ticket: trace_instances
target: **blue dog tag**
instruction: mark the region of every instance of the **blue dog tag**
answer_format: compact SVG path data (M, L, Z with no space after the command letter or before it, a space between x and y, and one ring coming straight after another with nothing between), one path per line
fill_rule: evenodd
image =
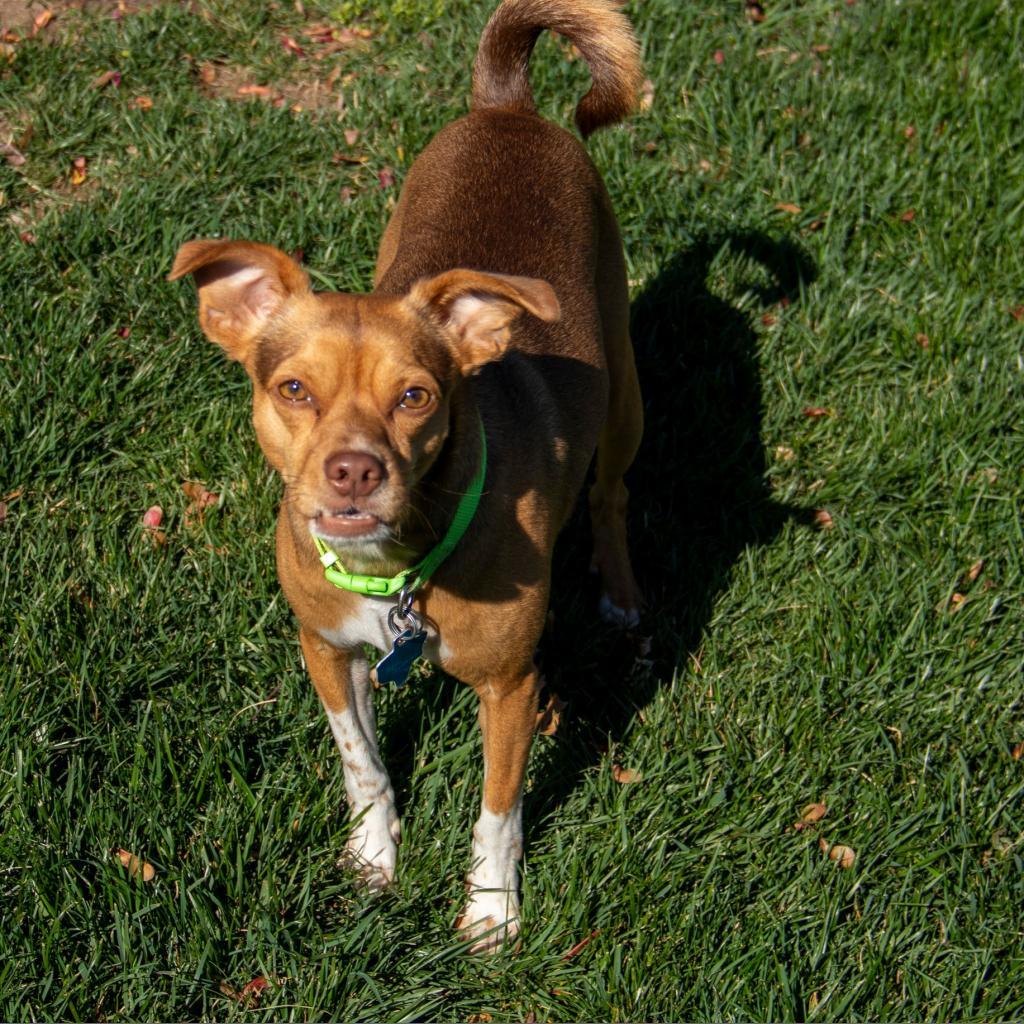
M381 683L390 682L400 686L406 682L413 662L421 655L427 635L425 630L408 627L396 635L393 643L392 650L375 665L376 679Z

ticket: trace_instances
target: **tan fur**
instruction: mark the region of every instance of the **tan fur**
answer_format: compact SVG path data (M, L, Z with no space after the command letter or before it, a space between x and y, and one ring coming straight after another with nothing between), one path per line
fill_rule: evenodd
M593 98L581 104L585 132L626 112L640 77L636 44L623 17L612 4L594 0L505 0L484 32L474 80L474 110L439 133L411 168L380 249L372 295L313 294L303 270L280 251L255 243L202 240L183 245L170 276L196 275L205 333L245 366L254 386L253 418L260 444L286 484L277 530L277 572L301 627L308 667L327 712L341 715L352 702L348 651L379 637L385 603L336 589L324 579L310 530L368 530L365 536L332 536L331 543L349 570L389 576L413 564L439 541L480 462L479 423L483 423L489 452L484 496L468 532L415 599L415 609L431 627L427 655L478 692L486 769L482 804L491 835L522 836L503 816L518 815L540 684L533 659L548 607L552 551L597 451L596 479L590 491L595 563L601 572L609 605L632 623L640 603L626 548L626 491L621 479L640 442L642 410L628 331L628 298L619 232L601 179L581 145L565 131L537 118L519 79L538 29L552 26L575 41L594 69ZM380 470L359 496L332 468L351 452ZM487 900L469 899L463 924L480 949L497 944L483 938ZM510 891L506 938L517 928L518 898Z

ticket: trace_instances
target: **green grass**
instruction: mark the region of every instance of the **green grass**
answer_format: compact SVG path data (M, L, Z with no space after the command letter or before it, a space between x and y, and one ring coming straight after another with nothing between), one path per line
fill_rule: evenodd
M773 1020L1009 1020L1024 1017L1024 769L1023 672L1024 153L1018 66L1024 15L997 0L765 2L766 20L753 25L736 0L653 0L632 6L656 94L652 109L591 141L622 223L634 293L634 334L647 406L647 437L631 477L635 565L649 599L649 655L597 625L582 513L558 551L554 630L543 654L549 684L571 702L558 735L535 744L526 803L525 932L518 954L468 958L452 934L481 780L472 694L435 672L379 697L382 743L404 814L400 882L382 899L364 897L335 864L346 834L340 767L274 576L272 525L280 487L263 462L249 426L248 383L197 331L193 289L163 280L180 242L215 232L300 249L321 286L365 290L395 188L380 188L379 170L402 174L435 130L466 109L471 55L488 6L453 0L423 26L375 21L368 46L316 63L287 53L281 35L306 43L292 4L162 4L122 18L68 13L12 51L0 74L0 142L23 143L25 164L0 163L0 494L8 508L0 529L0 1016L9 1019L216 1019ZM299 111L207 95L197 69L207 61L276 88L341 70L332 87L346 105ZM545 114L565 123L587 75L550 42L540 44L533 77ZM200 479L222 499L201 525L186 524L182 480ZM152 503L166 510L166 547L145 544L140 518ZM150 884L131 878L113 854L133 850L157 868ZM223 994L262 974L272 983L256 1008ZM849 871L824 857L818 839L857 850ZM813 800L830 808L817 829L790 829ZM644 772L640 784L617 785L612 763ZM88 158L87 184L68 184L73 159ZM90 85L109 69L121 71L121 87ZM365 155L365 164L331 163L335 150ZM333 11L306 0L309 23Z

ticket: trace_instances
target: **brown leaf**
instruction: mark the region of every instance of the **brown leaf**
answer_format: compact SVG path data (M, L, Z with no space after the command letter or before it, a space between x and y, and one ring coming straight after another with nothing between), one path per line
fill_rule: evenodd
M899 220L904 223L909 223L913 221L916 215L916 210L913 208L909 208L899 215Z
M754 23L762 23L765 19L765 12L761 4L755 0L746 0L745 9L746 16Z
M378 173L379 187L383 190L392 187L395 183L395 178L393 169L389 167L383 167Z
M978 559L970 568L964 578L967 583L971 583L975 582L981 573L985 564L983 559Z
M26 157L11 143L0 144L0 153L8 164L13 167L22 166L26 161Z
M916 134L916 128L912 125L908 125L904 128L903 133L904 137L908 139L912 139Z
M100 75L92 81L91 88L96 89L100 89L111 84L116 87L120 86L122 80L120 72L115 70L108 70Z
M128 106L131 108L147 111L152 109L154 105L152 98L147 95L138 95L128 102Z
M640 771L633 769L627 769L616 763L612 764L612 774L613 778L617 783L625 785L632 784L642 781L644 775Z
M713 60L716 65L722 65L725 60L725 55L723 50L719 49L714 51Z
M186 481L180 486L189 501L184 514L184 521L187 528L202 525L207 509L218 504L219 500L218 495L206 489L202 483L195 481Z
M155 878L156 872L152 865L124 849L119 847L116 856L122 865L134 876L141 877L144 882L149 882Z
M770 327L777 324L777 318L774 314L765 312L760 319L763 326Z
M815 232L821 229L824 225L825 221L824 215L822 218L812 220L808 226L808 230Z
M775 203L775 209L794 215L796 215L802 212L802 208L794 203L784 202Z
M845 845L837 844L830 846L823 838L819 840L819 845L821 852L827 854L828 858L839 865L842 869L850 869L854 865L857 854L851 847Z
M810 419L816 419L830 416L832 413L830 409L825 407L805 407L802 411L803 416Z
M299 57L305 57L306 55L302 47L290 36L283 36L281 39L281 43L286 50Z
M1012 747L1011 755L1014 760L1021 760L1022 756L1024 756L1024 742L1019 742Z
M923 349L927 350L930 346L930 340L927 334L921 333L915 333L915 342Z
M949 610L955 612L961 609L964 605L966 601L966 597L962 593L954 592L951 597L949 603Z
M655 88L651 79L645 79L641 87L638 105L638 109L641 113L650 110L653 105L655 97Z
M561 714L568 705L555 692L550 692L545 707L537 712L535 727L535 732L540 735L549 736L555 735L560 725Z
M814 517L814 523L820 529L832 529L834 526L833 516L824 508L815 510Z
M360 133L358 129L346 129L343 134L347 145L354 146L359 139Z
M813 1012L819 1004L820 998L818 991L815 990L810 993L807 1003L808 1012Z
M268 86L253 84L247 84L237 88L236 94L240 96L250 96L262 99L269 99L272 95L272 91Z
M579 954L596 936L600 934L600 929L594 929L591 933L575 944L563 955L562 960L570 960Z
M331 162L336 165L341 163L361 165L366 163L370 158L366 155L355 155L343 154L336 151L331 155Z
M823 803L818 802L806 805L801 812L801 819L792 825L793 830L798 832L812 826L825 817L827 813L827 806Z
M52 10L46 9L37 14L34 20L32 34L34 35L46 27L56 16Z
M796 456L792 448L782 445L778 445L774 451L774 457L777 461L790 462L794 460Z
M217 66L212 62L208 61L201 64L199 68L199 75L200 79L205 85L209 86L213 85L217 78Z
M467 1024L491 1024L493 1018L491 1014L484 1012L472 1013L467 1018Z
M28 244L35 244L37 240L36 236L32 232L26 231L19 232L19 237L22 242Z

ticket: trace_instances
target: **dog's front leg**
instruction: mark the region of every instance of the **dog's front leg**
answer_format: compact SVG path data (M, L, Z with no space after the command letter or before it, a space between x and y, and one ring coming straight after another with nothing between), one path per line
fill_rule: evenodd
M376 890L384 887L394 879L400 828L392 787L378 752L369 668L362 651L339 650L315 634L301 629L300 639L308 670L325 710L342 759L346 791L353 818L352 830L346 846L346 861L360 873L367 886Z
M467 901L457 925L472 942L471 952L490 952L513 940L519 931L519 904L517 867L523 848L521 811L523 779L535 727L540 679L533 666L524 675L499 682L493 681L477 687L480 702L479 717L484 751L484 782L481 812L473 830L472 865L467 878Z

